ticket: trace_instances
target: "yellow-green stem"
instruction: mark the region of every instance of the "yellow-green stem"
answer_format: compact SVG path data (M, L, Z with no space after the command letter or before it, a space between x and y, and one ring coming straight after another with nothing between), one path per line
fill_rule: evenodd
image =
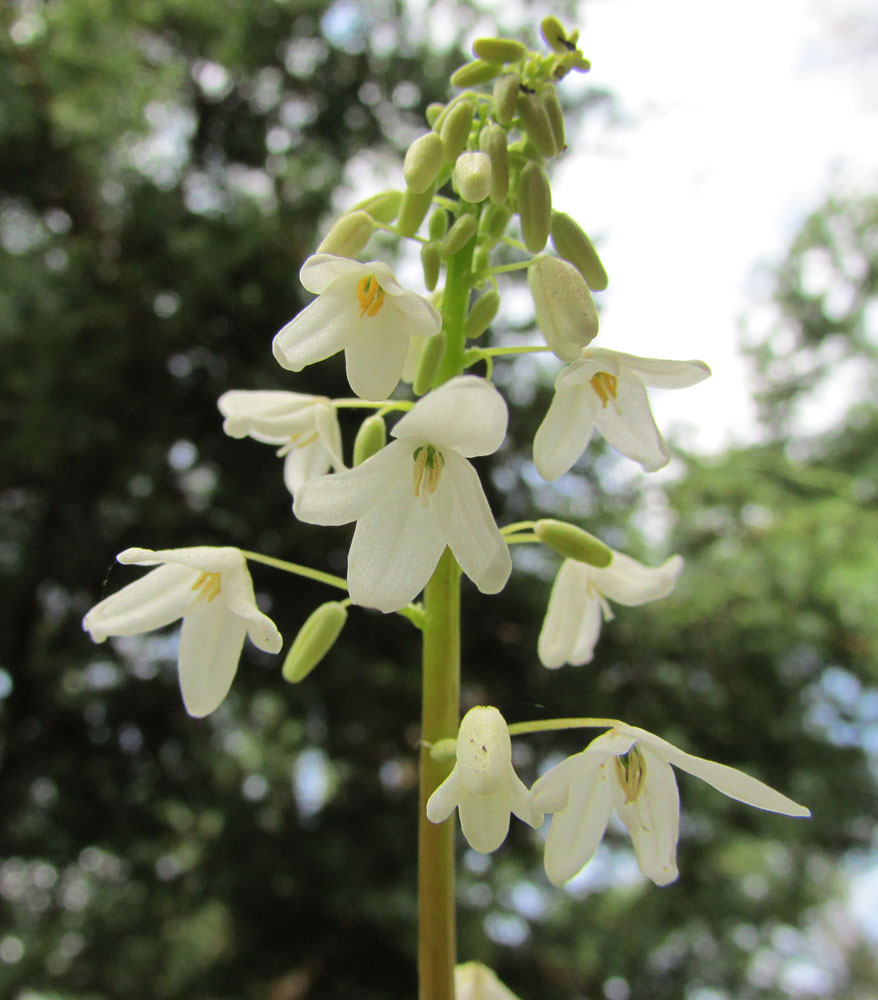
M423 647L422 738L419 767L420 772L418 882L419 913L418 962L420 1000L454 1000L454 968L456 959L455 908L454 894L455 876L454 845L456 816L435 825L426 818L426 801L449 773L450 762L433 760L428 746L444 739L455 738L458 732L460 673L460 570L450 550L446 548L424 592Z
M470 241L449 259L441 311L442 317L442 328L446 341L445 353L433 382L434 388L460 374L464 367L465 327L472 281L472 260L476 240L474 236Z

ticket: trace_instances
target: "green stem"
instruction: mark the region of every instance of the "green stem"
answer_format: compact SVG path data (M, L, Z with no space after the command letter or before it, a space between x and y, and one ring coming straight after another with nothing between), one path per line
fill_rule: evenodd
M540 732L582 728L611 728L627 725L619 720L614 719L586 717L582 718L565 718L516 723L508 725L510 736L514 736Z
M472 280L472 259L476 241L474 236L465 246L452 255L448 263L445 288L442 303L442 329L446 342L444 355L433 381L433 389L461 373L464 367L465 337L465 326Z
M241 550L242 555L248 560L260 563L347 591L348 587L347 581L343 578L304 566L276 558L245 550Z
M454 897L455 867L454 855L455 815L440 824L433 824L426 818L426 803L433 792L449 774L450 762L431 758L430 745L457 736L459 716L460 661L460 568L447 547L424 591L422 725L422 743L419 762L420 782L419 811L418 894L419 904L418 957L420 1000L454 1000L454 968L456 961L455 907Z

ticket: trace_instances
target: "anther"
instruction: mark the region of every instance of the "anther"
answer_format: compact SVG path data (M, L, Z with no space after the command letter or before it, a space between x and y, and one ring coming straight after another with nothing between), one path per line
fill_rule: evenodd
M593 389L600 399L604 408L606 407L611 399L615 400L617 397L618 383L618 377L602 371L597 373L591 378L590 383Z
M357 286L357 296L360 307L360 319L365 316L374 317L382 308L385 298L385 292L373 274L362 277Z

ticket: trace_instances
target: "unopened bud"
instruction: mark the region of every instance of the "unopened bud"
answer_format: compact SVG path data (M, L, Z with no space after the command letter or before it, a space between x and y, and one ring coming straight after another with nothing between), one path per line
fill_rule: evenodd
M547 45L555 52L559 54L567 54L575 48L574 43L569 42L565 31L559 20L553 16L548 16L542 20L540 30L542 37Z
M446 340L444 332L440 332L426 339L422 346L415 376L412 383L413 393L418 396L423 395L432 388L434 378L445 353Z
M492 164L491 157L485 152L463 152L457 157L452 177L454 187L458 192L463 200L470 203L478 203L487 198L491 190L492 176Z
M511 210L504 205L498 205L490 204L482 213L479 225L479 233L482 241L490 246L494 246L504 234L512 214Z
M526 54L526 48L522 43L515 40L489 37L476 39L471 49L476 57L490 63L506 63L517 62L523 59Z
M606 289L608 282L607 274L595 249L587 235L571 217L564 213L554 212L552 218L551 235L553 245L560 256L569 261L579 270L592 290L599 291Z
M429 132L416 139L409 147L404 158L403 173L407 187L419 194L424 192L435 180L444 160L444 147L441 138L434 132Z
M366 246L374 230L374 221L365 211L353 211L341 216L331 228L317 249L317 253L331 254L340 257L352 258L357 256Z
M379 223L386 224L392 223L396 218L403 197L402 192L394 189L389 189L366 199L355 205L352 211L360 210L368 214L374 220Z
M403 196L397 221L397 228L400 235L410 237L416 233L432 203L433 185L431 185L423 192L415 192L411 188L407 188Z
M441 241L444 237L448 228L448 214L444 209L438 208L431 213L428 225L428 233L431 240Z
M547 111L538 95L532 93L520 92L518 99L518 112L527 135L542 155L547 158L553 157L558 152L552 127Z
M509 168L507 142L505 130L497 124L489 123L482 130L479 136L479 149L490 157L492 170L490 190L489 194L491 201L495 204L502 204L506 200L509 184Z
M362 422L355 438L353 452L353 464L356 468L383 448L386 442L386 427L383 417L377 414L372 414Z
M530 253L538 253L544 249L552 223L551 192L546 173L540 165L529 161L521 172L518 191L520 220L523 240Z
M573 265L556 257L547 256L541 258L528 269L528 284L534 301L537 323L550 349L562 360L570 362L578 358L582 350L597 334L599 322L593 300L583 277Z
M306 621L300 630L287 654L282 670L284 679L292 683L296 683L304 679L322 660L336 642L347 619L347 609L338 602L327 602L316 609Z
M510 73L496 79L493 89L494 114L497 121L504 126L508 126L513 119L517 105L520 80L518 73Z
M432 127L445 109L445 105L440 103L435 102L428 105L425 112L425 117L428 124Z
M441 267L440 249L437 243L432 241L421 245L420 255L425 284L427 290L432 292L437 285Z
M498 312L500 304L500 296L496 290L490 289L477 298L467 316L465 323L465 335L467 339L474 339L478 337L488 329Z
M608 566L613 558L613 551L597 538L572 524L552 519L543 519L536 522L534 528L535 533L542 542L563 556L600 568Z
M564 116L562 107L554 83L548 82L539 89L539 98L546 112L551 128L557 152L561 152L566 149L566 140Z
M477 59L458 68L450 77L450 82L452 86L464 88L477 86L493 79L501 73L503 69L502 64Z
M490 270L490 250L484 246L476 246L473 254L472 263L472 270L474 274L481 274Z
M454 162L467 145L472 125L474 110L470 100L462 100L449 109L441 122L440 133L444 147L445 158L448 163Z
M476 232L478 224L476 218L473 214L468 213L463 215L452 225L441 246L441 252L443 256L450 256L466 245Z

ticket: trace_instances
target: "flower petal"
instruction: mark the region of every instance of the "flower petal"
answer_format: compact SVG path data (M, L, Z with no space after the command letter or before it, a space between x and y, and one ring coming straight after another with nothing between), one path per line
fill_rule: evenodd
M310 303L279 331L274 338L272 347L275 358L283 368L296 372L311 364L326 359L344 348L349 337L352 323L357 319L356 309L355 280L351 283L343 281Z
M328 473L331 463L330 456L319 440L313 440L306 445L292 449L285 455L283 476L285 484L290 493L295 496L300 487L307 481L323 476Z
M644 774L643 783L637 798L630 802L625 802L625 793L617 781L612 784L616 810L630 834L641 872L658 885L665 885L675 880L679 874L676 863L676 849L679 832L680 805L676 781L672 768L657 754L641 744L639 750L644 760Z
M401 289L395 292L382 283L390 298L387 306L395 311L397 320L408 335L420 338L432 336L440 331L442 323L441 315L426 298L414 292Z
M505 793L501 790L494 793L485 795L465 795L458 804L458 808L462 831L470 846L480 853L491 853L501 845L507 836L510 822L510 809Z
M180 687L187 712L194 717L203 717L214 711L226 696L236 672L247 629L245 620L230 613L222 600L201 600L185 616L181 632L178 655Z
M645 358L622 354L622 364L637 374L643 383L651 387L669 389L689 387L702 381L711 375L711 370L703 361L697 360L680 361Z
M243 621L252 642L263 651L274 653L279 652L282 646L282 638L273 621L261 612L256 603L251 576L245 565L239 568L224 572L221 576L221 597L228 611Z
M162 563L179 565L202 572L213 573L220 573L245 566L245 560L240 550L230 546L197 546L168 550L153 550L142 548L130 548L117 555L117 561L124 564L145 565L154 565Z
M218 398L218 407L225 418L223 429L225 433L234 438L251 437L264 443L285 444L293 435L308 431L314 423L314 410L317 398L311 395L284 391L240 390L230 390Z
M382 262L363 263L351 259L323 253L313 255L306 260L300 270L299 279L306 290L318 295L323 294L337 279L345 279L355 286L361 277L373 273L379 267L392 275L388 266Z
M345 358L347 378L353 392L361 398L369 400L383 400L396 388L400 379L408 351L409 339L405 327L396 314L386 305L377 316L371 317L349 316L351 330L345 346Z
M615 398L602 404L593 389L592 391L599 405L595 417L595 426L608 442L621 453L639 463L646 472L655 471L668 463L670 456L664 441L654 421L644 385L637 376L623 368L619 372Z
M580 665L591 661L594 647L598 639L601 622L601 609L595 593L589 587L590 566L568 559L563 562L554 582L550 595L546 614L538 641L538 657L545 667L555 669L566 663Z
M534 461L541 476L550 481L557 479L572 467L585 450L592 435L600 403L590 385L563 384L559 376L554 397L547 413L536 433L534 441Z
M97 604L83 617L83 627L95 642L102 642L109 636L124 636L137 634L163 627L181 618L194 598L192 587L198 576L197 571L177 565L161 565Z
M445 465L437 488L430 501L442 535L464 572L482 593L497 594L505 585L511 572L511 559L508 547L495 522L477 474L468 461L455 451L447 450L444 454Z
M448 777L437 787L428 799L426 806L427 819L434 823L442 822L449 817L458 803L462 795L466 794L460 779L460 766L455 765Z
M463 375L452 379L422 397L415 405L413 409L399 420L391 432L395 438L414 437L442 448L451 448L465 457L491 454L499 448L506 434L508 415L506 404L499 392L481 377Z
M591 569L591 579L597 590L607 598L626 606L636 606L665 597L673 591L677 577L683 567L683 559L678 555L671 556L659 567L651 568L621 553L615 552L611 563L608 567Z
M342 442L337 409L328 401L317 401L314 406L314 421L320 443L329 455L332 465L337 472L345 468L342 451Z

